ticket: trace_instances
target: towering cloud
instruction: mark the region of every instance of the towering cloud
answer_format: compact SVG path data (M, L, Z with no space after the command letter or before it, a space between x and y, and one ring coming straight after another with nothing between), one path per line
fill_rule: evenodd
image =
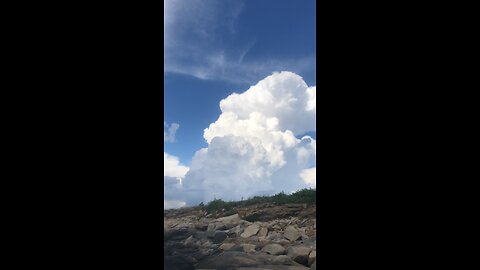
M220 102L221 116L205 130L203 135L209 146L198 151L192 159L192 164L182 181L178 186L181 190L182 198L190 204L209 201L215 197L227 200L237 200L241 198L262 194L270 194L282 191L289 192L306 187L315 187L316 140L308 136L297 137L308 132L315 132L316 105L316 86L309 87L300 76L290 72L279 72L267 77L241 94L234 93Z

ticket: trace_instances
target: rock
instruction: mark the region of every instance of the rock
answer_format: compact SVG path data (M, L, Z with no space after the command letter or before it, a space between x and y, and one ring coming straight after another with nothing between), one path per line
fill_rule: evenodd
M262 252L263 252L274 255L280 255L285 254L286 251L284 247L278 244L273 243L275 244L270 244L265 246L262 250Z
M256 245L248 244L243 244L241 245L244 252L249 253L254 253L255 251Z
M215 234L215 230L207 230L205 234L205 236L209 238L213 238Z
M205 248L210 248L212 246L212 242L209 240L205 241L200 245Z
M288 245L292 243L288 240L284 239L276 239L272 241L272 242L282 245Z
M316 250L316 236L314 236L309 238L304 241L303 246L308 247L314 250Z
M255 235L250 237L246 240L250 243L258 243L260 239L259 238L259 237Z
M292 265L293 263L293 262L290 257L289 257L286 255L278 255L280 256L276 256L273 261L274 264L288 265Z
M238 244L235 245L231 248L228 250L231 251L244 252L244 250L242 246Z
M301 237L301 233L296 229L292 226L287 226L285 229L284 233L284 237L291 241L295 241L299 238Z
M171 240L169 239L176 240L182 240L187 238L194 233L190 231L190 230L182 228L183 229L173 229L167 232L165 236L165 240Z
M311 248L309 248L302 246L291 246L293 247L289 247L287 251L287 255L295 261L303 265L307 265L308 263L308 257L311 251Z
M263 237L267 236L268 232L268 231L267 227L262 227L258 233L258 236Z
M194 236L192 236L188 237L184 242L184 245L188 247L189 246L193 246L196 242L196 240L192 237Z
M197 261L194 257L181 255L173 255L171 256L166 256L164 259L164 269L194 269L193 266Z
M208 227L208 225L204 223L195 223L195 225L194 226L196 230L202 231L206 231Z
M307 268L303 266L298 266L280 265L261 265L257 267L244 267L230 268L233 270L308 270L311 268ZM203 269L199 269L197 270L201 270Z
M314 262L311 266L311 268L312 270L316 270L316 262Z
M194 237L198 239L202 239L206 237L206 232L198 231L197 230L194 234Z
M224 217L216 219L217 222L221 222L225 224L235 224L235 226L239 224L242 220L238 214L234 214L234 215Z
M227 251L216 255L207 257L203 260L198 263L197 268L214 269L222 269L230 267L239 267L243 266L246 267L251 266L255 266L261 264L254 255L242 252L231 251Z
M316 251L312 250L309 255L308 260L308 266L311 266L315 261L316 263Z
M215 230L225 230L227 229L227 225L223 223L217 223L215 227Z
M224 231L215 231L214 234L213 239L213 243L220 243L224 241L227 237L227 233Z
M267 240L271 240L278 239L282 236L278 233L273 231L271 232L270 232L266 238Z
M239 225L229 230L228 235L230 236L234 236L236 237L240 235L243 231L243 229L241 225Z
M229 250L234 246L236 245L233 243L224 243L218 247L222 250L228 251Z
M248 226L241 235L242 238L247 238L249 237L257 234L260 228L261 227L257 224L253 224L249 226Z

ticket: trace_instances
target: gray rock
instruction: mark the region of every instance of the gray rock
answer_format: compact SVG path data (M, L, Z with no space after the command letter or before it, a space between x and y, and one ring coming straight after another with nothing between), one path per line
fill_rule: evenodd
M308 260L308 266L311 266L315 261L316 263L316 251L312 250L309 255Z
M206 237L206 232L198 231L197 230L194 234L194 237L198 239L202 239Z
M287 255L294 260L294 261L306 266L307 266L308 262L308 257L312 249L307 247L301 246L291 246L293 247L289 247L287 251Z
M311 268L312 270L316 270L316 262L314 262L311 266Z
M258 261L256 257L251 254L246 253L242 252L231 251L227 251L216 255L207 257L203 260L198 263L197 268L214 269L224 269L228 267L241 267L256 266L263 263Z
M269 244L264 247L263 246L262 252L263 252L274 255L280 255L285 254L286 251L284 247L278 244L272 243L274 244Z
M191 246L195 245L196 241L193 236L188 237L184 242L184 245L188 247Z
M260 228L261 227L257 224L253 224L249 226L248 226L241 235L242 238L247 238L257 234Z
M215 230L207 230L205 233L206 237L211 238L213 238L215 234Z
M290 257L289 257L286 255L278 255L280 256L276 256L273 260L274 265L275 264L288 265L292 265L293 263L293 262Z
M267 227L262 227L258 233L258 236L263 237L267 236L268 231Z
M224 231L215 231L213 238L213 243L220 243L224 241L227 237L227 233Z
M284 233L284 237L289 240L291 241L295 241L299 238L301 237L301 232L300 232L292 226L287 226L285 229Z
M231 249L231 248L236 245L233 243L222 243L224 244L220 245L219 249L227 251Z
M267 240L271 240L278 239L282 236L278 233L273 231L271 231L266 238Z
M231 268L234 270L308 270L311 269L300 265L291 266L289 265L259 265L261 266L253 267L243 267Z
M242 226L240 225L237 226L229 230L228 235L230 236L234 236L236 237L240 235L244 230Z
M237 213L233 215L224 217L216 219L217 222L228 223L237 223L237 226L242 220Z
M242 247L244 252L249 253L254 253L255 251L256 245L250 244L241 244Z

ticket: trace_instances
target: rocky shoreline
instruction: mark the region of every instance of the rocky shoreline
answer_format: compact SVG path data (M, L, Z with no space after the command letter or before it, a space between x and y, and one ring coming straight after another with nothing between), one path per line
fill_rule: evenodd
M288 204L280 206L265 204L236 210L236 214L225 216L225 213L210 215L197 208L164 211L164 268L168 270L198 270L202 269L249 270L274 269L287 270L316 269L316 205Z

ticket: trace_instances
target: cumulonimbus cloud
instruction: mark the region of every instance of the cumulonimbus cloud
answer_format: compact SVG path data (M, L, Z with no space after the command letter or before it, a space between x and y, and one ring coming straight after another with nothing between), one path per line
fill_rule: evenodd
M191 166L177 187L181 191L178 200L185 201L189 204L196 204L202 201L206 202L216 198L227 200L237 200L241 198L263 194L271 194L282 191L289 192L303 188L316 186L316 140L309 136L296 137L307 132L316 132L315 120L316 116L316 86L309 87L299 75L289 72L276 72L241 94L233 94L220 102L221 116L204 131L204 137L208 144L207 148L200 149L193 158Z

